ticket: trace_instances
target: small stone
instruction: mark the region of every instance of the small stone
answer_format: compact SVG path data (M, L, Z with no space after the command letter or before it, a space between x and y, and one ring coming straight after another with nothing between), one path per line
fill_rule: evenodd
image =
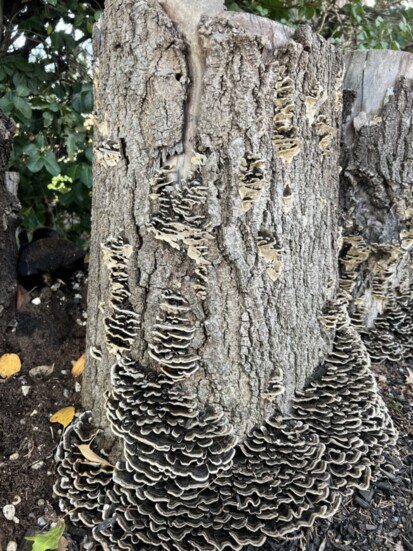
M14 461L18 459L19 457L19 453L17 452L15 452L9 456L9 460Z
M34 298L31 302L33 303L31 304L37 305L41 304L41 299L38 297Z
M366 524L366 530L368 531L372 531L377 529L377 526L372 524Z
M44 499L40 499L37 501L37 505L41 507L45 505L45 503L46 503Z
M397 523L399 522L399 517L398 516L394 516L393 519L394 522Z
M45 526L47 523L47 522L43 516L41 517L39 517L37 521L37 524L41 527Z
M76 382L75 385L75 392L80 392L81 390L81 384L78 382Z
M38 470L43 467L44 463L44 461L38 461L32 465L31 468L31 469L36 470Z
M11 541L7 544L6 551L17 551L17 543L15 541Z
M20 496L16 495L17 496L14 496L12 503L13 505L17 505L21 503L22 499Z
M18 517L16 516L14 516L13 521L15 524L18 524L20 521Z
M15 515L15 506L11 504L6 504L2 509L4 517L7 518L5 519L11 521L14 519Z
M28 385L23 385L21 388L23 396L25 396L26 397L29 393L31 387Z
M49 376L53 373L54 369L54 364L50 365L42 365L34 367L29 370L29 376L36 378L45 377Z

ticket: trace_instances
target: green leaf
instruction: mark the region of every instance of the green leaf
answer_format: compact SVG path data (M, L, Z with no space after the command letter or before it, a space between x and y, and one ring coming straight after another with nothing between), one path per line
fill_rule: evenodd
M49 150L46 154L44 158L44 165L46 169L51 175L55 176L61 173L60 168L58 163L57 162L54 152Z
M44 166L44 159L43 159L39 156L32 156L34 157L30 157L26 164L27 169L32 173L36 173L40 171Z
M30 105L27 100L17 95L13 97L13 102L15 107L20 114L26 119L30 119L32 115L32 110Z
M39 534L34 536L26 537L24 538L27 540L33 541L32 551L42 551L55 550L58 548L59 540L63 534L65 528L65 524L63 520L61 520L58 525L50 530L45 534Z

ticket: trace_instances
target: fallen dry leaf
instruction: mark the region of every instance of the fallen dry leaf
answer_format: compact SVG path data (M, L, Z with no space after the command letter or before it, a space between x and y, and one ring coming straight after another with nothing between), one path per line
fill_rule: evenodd
M60 537L58 544L57 551L68 551L69 547L69 541L63 536Z
M10 353L6 353L0 357L0 377L7 379L17 373L21 370L21 362L19 356L16 354Z
M407 368L408 374L406 377L405 382L405 384L412 386L413 389L413 371L411 369Z
M18 284L17 289L16 306L17 310L21 309L24 306L29 303L30 303L31 297L30 291L27 291L23 286L19 285Z
M51 416L50 421L52 423L60 423L65 428L73 421L75 413L75 409L73 406L69 406L61 409Z
M71 371L71 375L74 377L78 377L79 376L83 373L85 365L85 362L86 356L84 352L74 364Z
M86 460L92 463L96 463L113 468L113 465L105 459L96 454L89 446L90 445L78 445L78 447L81 453Z

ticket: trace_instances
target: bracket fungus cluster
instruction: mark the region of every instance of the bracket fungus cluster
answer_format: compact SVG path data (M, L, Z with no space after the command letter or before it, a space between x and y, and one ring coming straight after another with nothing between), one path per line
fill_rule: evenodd
M208 189L203 183L201 171L205 158L199 154L195 154L191 160L191 170L187 176L183 177L177 162L165 166L159 170L151 182L153 210L148 230L158 239L166 242L175 249L181 250L181 243L188 257L195 261L196 265L195 272L196 276L195 291L201 299L205 298L209 262L206 257L208 249L208 243L213 238L210 232L210 223L206 216Z
M328 119L326 115L318 115L316 124L317 132L320 138L319 147L323 154L329 153L331 144L333 140L335 134L335 130L331 123Z
M109 353L116 355L120 355L125 351L129 350L137 335L140 324L139 320L130 303L129 277L127 271L127 261L132 252L132 246L126 242L120 235L116 238L109 238L102 246L104 263L106 264L108 270L110 285L110 294L109 307L112 314L104 319L105 331L105 340Z
M295 100L295 91L293 79L286 75L287 67L282 64L279 68L279 76L275 85L274 96L274 105L275 111L273 119L274 121L274 132L272 141L275 153L279 157L287 163L290 163L295 156L299 153L302 147L302 140L299 134L299 128L294 124L295 110L294 102Z
M100 146L94 149L94 155L97 162L106 168L110 168L114 167L118 164L121 159L121 155L120 148L118 143L112 140L104 140Z
M281 273L283 268L282 255L282 249L277 242L277 241L266 236L260 235L257 240L258 251L258 255L266 261L267 267L266 269L268 277L274 282L278 279Z
M192 375L198 370L200 357L189 351L195 330L189 316L190 310L188 303L182 295L176 291L168 290L163 293L160 309L163 315L157 317L157 322L153 328L149 345L149 357L154 361L156 366L167 376L176 381L183 379Z
M266 182L265 169L265 161L258 155L251 153L246 153L245 156L240 159L240 165L239 193L242 201L242 211L246 213L261 196L264 187Z
M54 487L62 509L75 523L91 528L95 539L106 549L187 551L191 549L201 551L240 550L248 544L261 546L268 537L283 538L314 523L315 519L331 517L337 510L343 498L357 488L366 488L372 478L377 475L385 458L385 451L395 443L396 434L369 368L369 359L359 335L350 324L345 297L331 303L324 313L329 329L335 332L333 349L321 367L322 375L295 396L290 414L282 417L274 399L284 391L282 370L275 366L262 399L271 405L271 415L239 441L222 408L200 404L185 382L196 372L200 360L190 349L194 330L188 303L180 290L170 288L160 294L160 313L152 329L147 364L138 362L122 351L111 370L111 386L107 394L106 413L117 442L114 466L94 464L80 456L78 445L94 443L89 413L82 414L65 433L57 451L58 471L61 477ZM108 239L102 251L111 274L113 304L129 299L125 264L130 248L122 237Z

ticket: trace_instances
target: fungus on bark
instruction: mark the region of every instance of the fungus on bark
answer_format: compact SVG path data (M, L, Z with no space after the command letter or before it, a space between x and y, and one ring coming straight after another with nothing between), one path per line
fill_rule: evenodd
M295 91L293 79L287 75L287 67L283 65L279 67L279 76L276 83L274 93L274 124L273 145L276 155L282 159L287 164L291 163L293 159L300 151L302 147L302 140L299 133L299 128L294 124L295 112Z
M258 201L262 194L263 188L266 182L265 169L265 161L258 155L251 153L246 153L245 156L240 159L240 165L239 193L242 201L242 208L243 212L246 212L253 206L254 202Z
M255 427L240 444L222 410L200 406L195 397L174 376L175 365L169 366L165 375L142 365L124 355L113 365L107 403L107 416L122 448L122 458L111 471L98 467L96 482L90 476L90 466L84 467L80 457L74 453L73 438L86 442L92 439L81 427L86 415L67 431L58 449L57 457L62 481L57 482L55 490L60 497L60 507L77 523L92 526L95 539L107 549L121 549L210 550L239 549L248 544L261 546L268 537L284 537L301 528L311 526L317 518L328 518L336 512L343 497L351 494L355 488L366 489L372 479L378 475L386 453L395 443L396 433L371 373L369 357L358 334L351 325L347 310L347 300L344 296L330 303L324 314L335 334L333 349L322 366L322 375L301 392L297 392L290 415L282 417L276 408L262 426ZM169 290L162 295L161 310L187 327L188 304L178 292ZM282 393L282 373L276 369L268 385L268 399ZM167 342L182 343L187 350L187 333L179 330ZM161 321L155 332L174 331L171 319ZM157 352L154 358L160 366L163 356Z

